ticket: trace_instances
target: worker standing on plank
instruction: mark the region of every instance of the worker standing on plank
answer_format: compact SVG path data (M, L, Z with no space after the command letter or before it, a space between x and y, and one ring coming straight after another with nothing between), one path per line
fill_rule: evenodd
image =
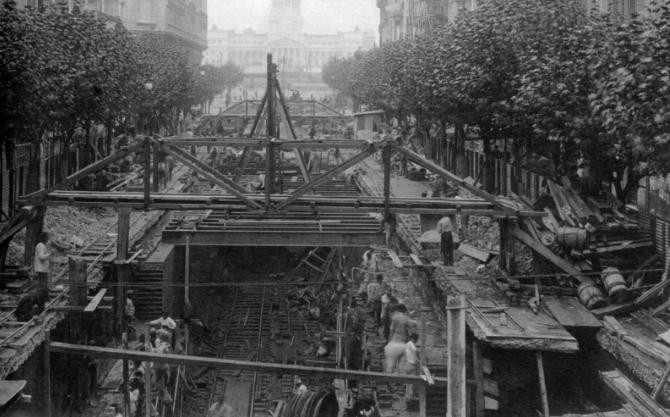
M437 223L437 232L440 236L440 247L441 253L443 257L443 262L445 266L452 266L454 257L453 250L454 252L454 244L453 227L451 219L447 216L445 216Z
M417 333L412 333L409 340L406 345L404 354L403 369L403 373L407 375L419 375L419 366L418 349L416 345L418 343L419 337ZM414 399L415 395L414 388L414 384L407 384L406 389L406 400L409 401Z
M390 334L390 338L388 343L384 349L385 360L384 365L384 371L387 373L393 373L397 368L398 363L405 353L408 341L413 328L418 324L407 315L407 309L405 305L401 304L396 307L394 312L391 317Z
M376 326L379 326L381 323L381 315L382 303L381 299L382 295L382 286L383 276L381 273L377 273L374 281L368 283L366 290L368 303L369 307L371 307L375 321Z
M35 278L37 282L37 289L40 298L48 299L48 276L50 269L50 261L51 253L47 246L50 240L49 236L46 232L42 232L39 236L37 244L35 248L33 268L35 274ZM40 307L44 307L42 304Z
M170 317L168 311L163 311L162 316L159 318L148 323L153 327L157 327L169 331L171 334L175 330L177 326L175 321Z

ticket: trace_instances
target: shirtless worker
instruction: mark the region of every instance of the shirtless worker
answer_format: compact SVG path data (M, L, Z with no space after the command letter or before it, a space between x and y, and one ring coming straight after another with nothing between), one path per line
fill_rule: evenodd
M405 305L401 304L396 307L395 311L391 317L390 334L388 343L384 349L385 360L384 365L384 371L387 373L393 373L405 352L409 338L413 331L417 327L417 322L409 318L407 314L407 309Z

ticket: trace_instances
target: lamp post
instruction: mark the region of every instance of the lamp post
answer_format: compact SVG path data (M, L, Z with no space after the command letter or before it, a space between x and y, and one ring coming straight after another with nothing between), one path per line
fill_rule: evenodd
M149 123L149 135L153 134L152 130L153 114L153 107L151 104L149 107L149 113L150 115L148 125ZM150 81L148 81L144 83L144 87L150 97L152 91L154 87L153 83Z

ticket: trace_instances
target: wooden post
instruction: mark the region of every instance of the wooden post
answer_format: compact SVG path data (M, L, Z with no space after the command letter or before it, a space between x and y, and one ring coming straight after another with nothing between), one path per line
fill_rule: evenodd
M544 370L542 351L536 351L536 359L538 371L540 391L543 410L543 417L550 417L549 410L549 406L547 392Z
M184 279L185 283L184 292L184 298L185 308L190 305L190 235L187 234L185 244L185 272Z
M657 401L658 401L661 395L663 389L666 384L668 379L670 376L670 362L668 362L660 379L658 383L654 389L652 393L652 398Z
M457 297L448 297L447 304L447 340L448 352L447 375L447 417L466 417L466 412L467 392L466 369L466 356L465 333L466 329L465 316L465 312L466 300L464 294Z
M390 195L391 165L391 147L388 143L382 150L383 161L384 175L384 217L388 216L390 209Z
M47 330L45 333L45 339L43 344L44 352L44 366L45 388L45 399L46 405L47 417L53 417L52 408L52 389L51 385L52 383L51 372L50 349L51 340L50 337L50 332Z
M150 364L147 362L145 365L145 374L144 372L145 380L145 416L152 416L152 400L151 396L152 392L151 383L151 375ZM149 328L147 327L145 331L146 348L149 352L150 335L149 337ZM137 407L141 406L139 403Z
M124 410L124 415L129 415L130 411L129 378L129 362L127 359L123 359L123 367L122 371L123 375L123 392L124 404L123 408ZM123 348L127 350L128 348L128 335L127 331L122 334Z
M475 417L484 417L485 413L485 401L484 384L483 361L481 350L481 345L479 341L475 339L472 343L473 367L473 373L476 386L475 387Z
M126 298L125 287L126 283L129 279L129 271L127 267L123 262L128 258L128 254L130 227L130 208L123 207L118 209L117 230L116 264L117 280L117 285L115 294L116 300L116 312L115 316L116 322L116 331L122 333L127 331L124 317Z
M156 146L155 148L154 146L153 157L153 168L152 166L153 176L154 180L152 184L152 191L156 193L160 190L159 189L160 184L158 180L159 176L159 164L158 155L159 151Z
M145 139L144 160L144 208L146 212L149 207L150 202L151 184L151 139L148 135Z
M275 117L276 98L275 83L275 70L272 58L272 54L267 54L267 112L266 121L268 138L273 139L277 139L277 129ZM270 210L270 195L274 193L275 171L275 147L270 143L266 149L266 173L265 184L266 210Z

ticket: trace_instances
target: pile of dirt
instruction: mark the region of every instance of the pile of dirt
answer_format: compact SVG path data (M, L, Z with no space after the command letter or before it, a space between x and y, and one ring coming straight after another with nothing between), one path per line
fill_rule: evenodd
M103 237L109 232L110 227L115 224L117 216L114 210L102 208L95 208L89 209L64 206L65 207L49 207L45 215L44 229L51 237L54 254L52 261L55 273L63 265L67 263L67 256ZM25 243L25 230L16 235L10 244L7 260L7 265L22 265Z

